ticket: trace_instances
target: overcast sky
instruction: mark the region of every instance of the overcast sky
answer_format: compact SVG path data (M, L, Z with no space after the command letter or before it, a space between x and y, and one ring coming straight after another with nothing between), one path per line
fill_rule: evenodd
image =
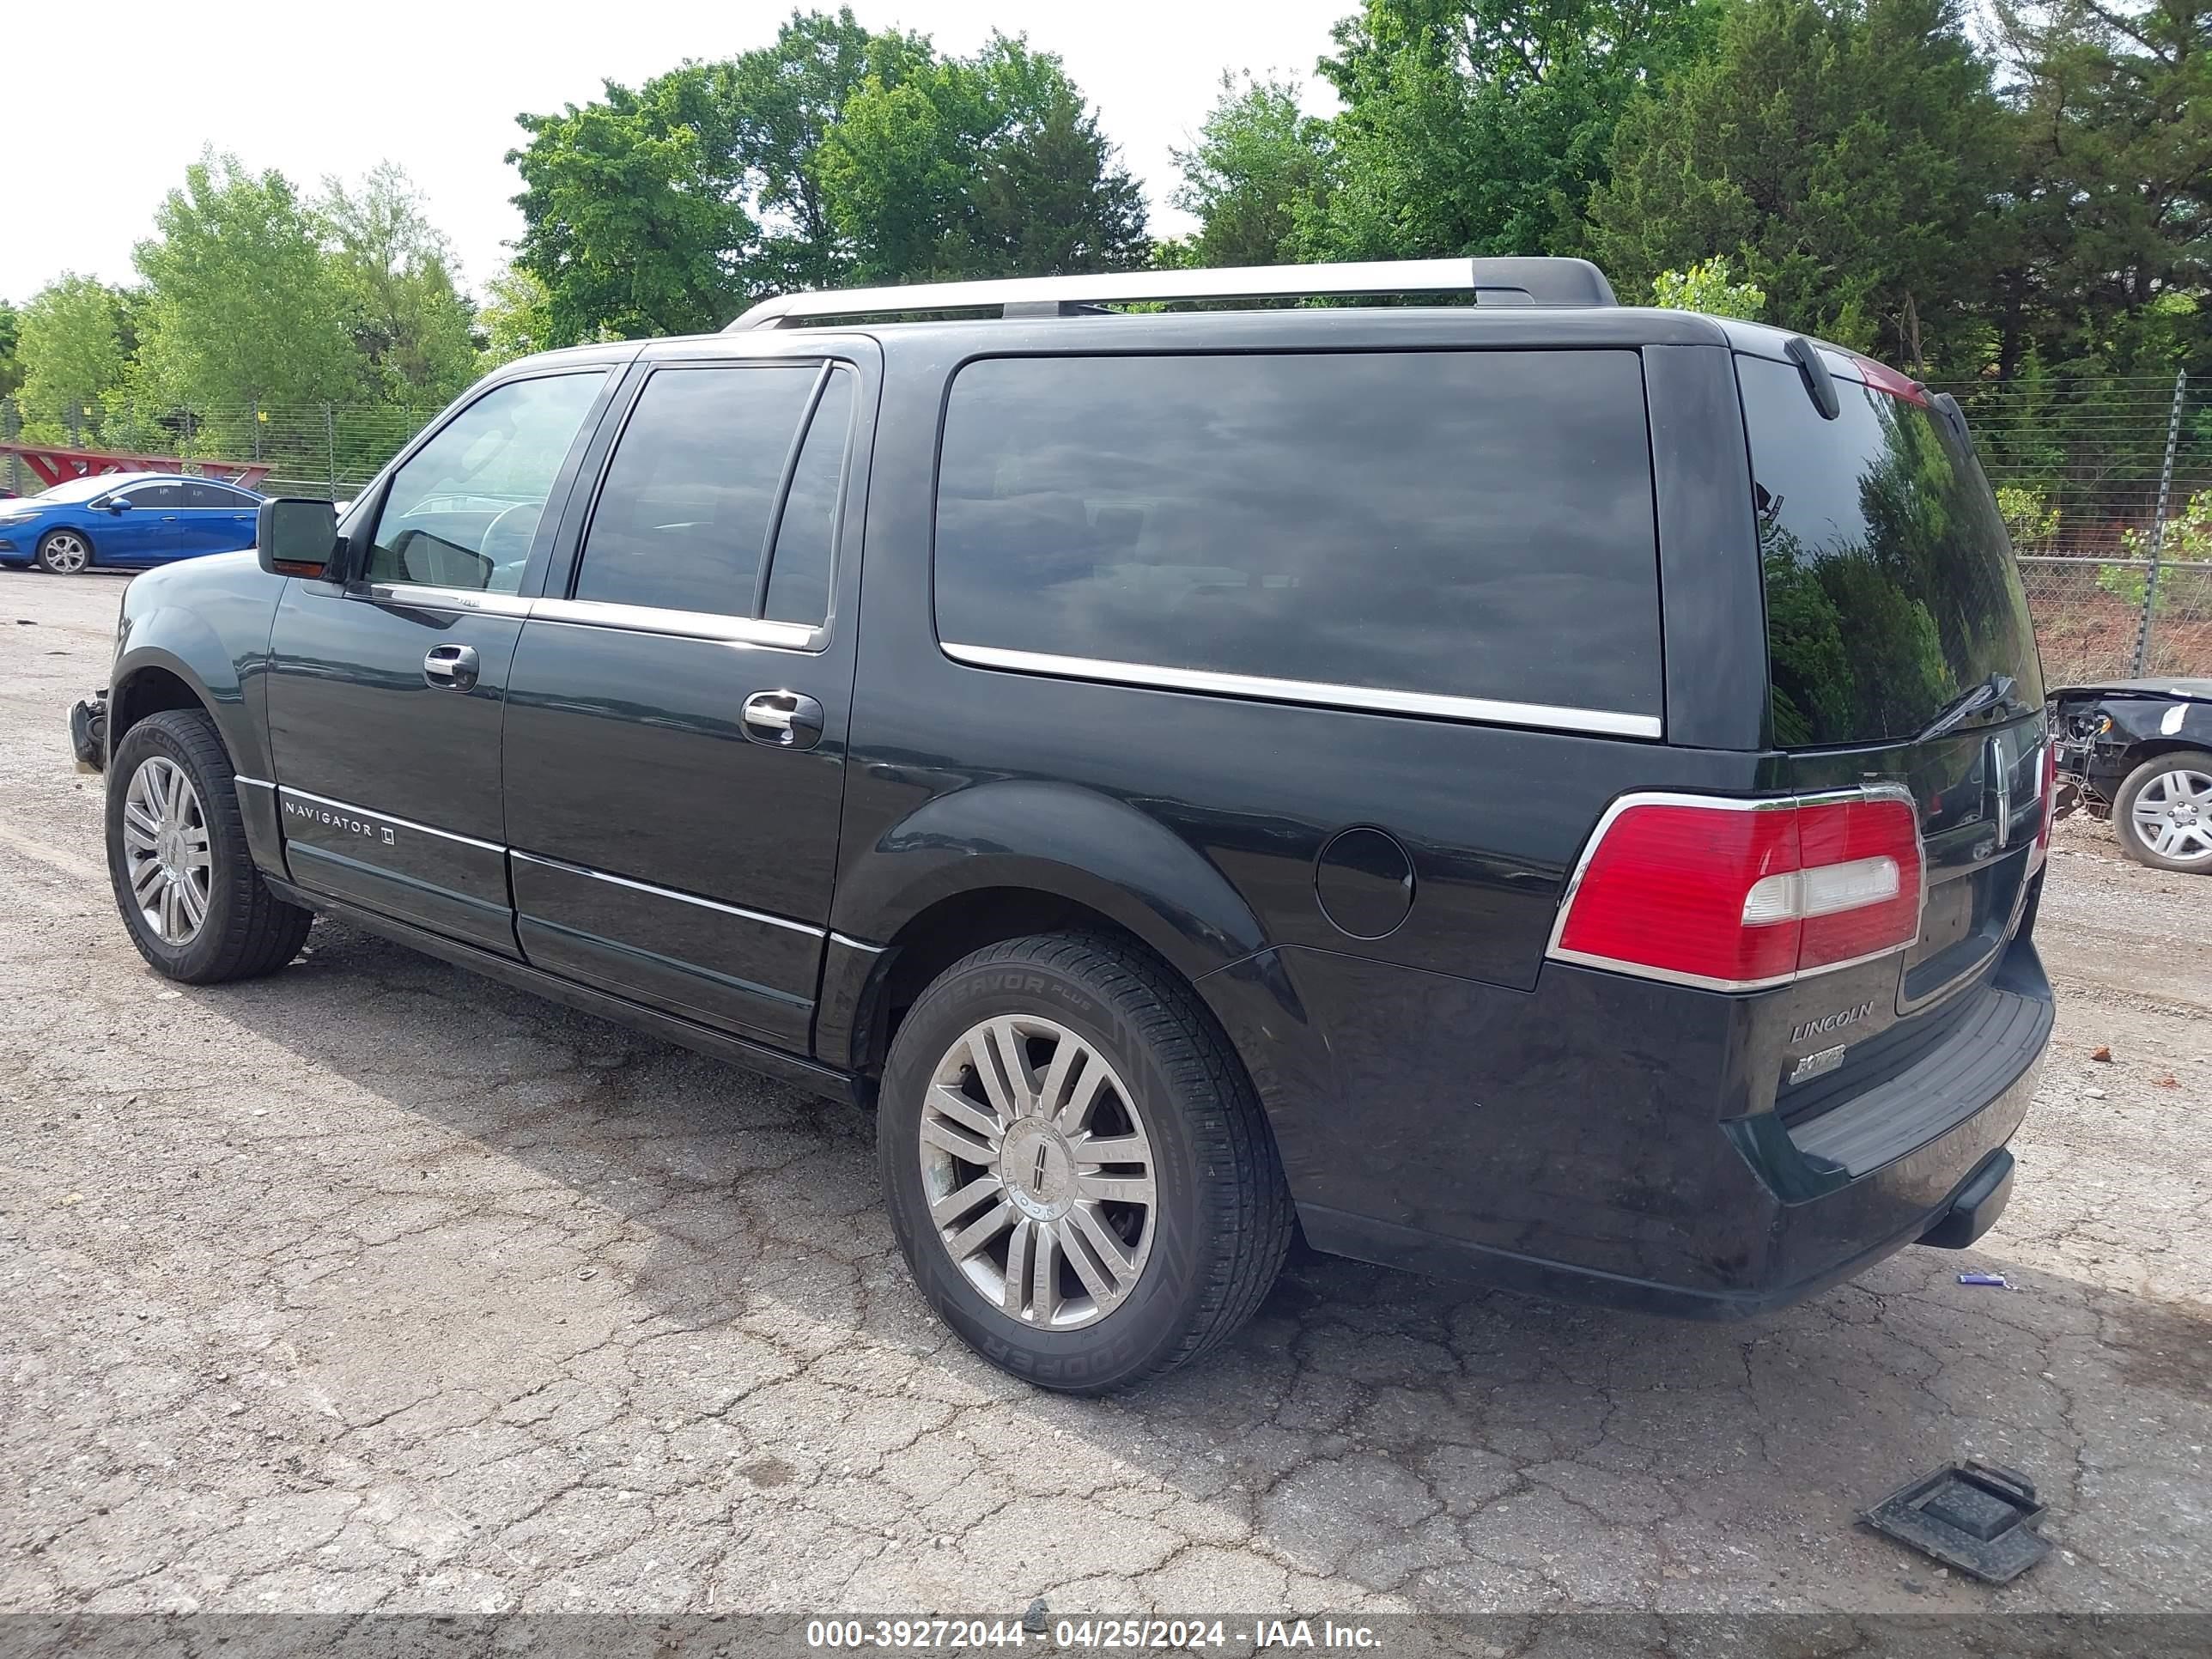
M340 6L236 0L204 7L113 0L99 7L28 3L10 17L4 112L15 152L14 186L0 215L0 296L21 301L63 270L131 281L131 246L149 233L154 210L207 143L235 153L253 170L274 167L311 190L329 173L352 178L388 158L414 176L473 288L495 270L521 222L508 201L520 183L502 158L520 136L512 118L594 97L604 77L634 84L688 58L719 58L769 41L790 1L539 0L526 5L454 0L385 0ZM1146 190L1158 233L1188 228L1168 207L1172 148L1187 143L1225 68L1288 70L1306 81L1310 107L1331 107L1311 66L1329 46L1328 29L1356 0L1117 0L1110 6L1028 0L855 0L862 25L920 29L951 53L974 51L994 27L1060 54Z

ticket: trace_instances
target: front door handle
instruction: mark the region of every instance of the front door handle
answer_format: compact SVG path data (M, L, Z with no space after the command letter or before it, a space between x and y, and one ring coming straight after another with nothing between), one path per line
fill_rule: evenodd
M822 734L824 716L820 703L811 696L781 690L756 692L745 700L741 720L746 736L752 740L776 746L805 749L813 747Z
M426 683L434 688L466 691L477 683L480 662L475 647L467 645L443 644L432 647L424 659L423 673Z

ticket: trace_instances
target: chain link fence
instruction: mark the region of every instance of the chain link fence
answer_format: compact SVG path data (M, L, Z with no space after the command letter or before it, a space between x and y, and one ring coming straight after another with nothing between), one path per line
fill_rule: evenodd
M2052 684L2126 677L2212 676L2212 383L2179 374L2084 379L2034 376L2004 383L1938 386L1960 398L2020 556L2048 681Z
M1964 406L2018 551L2051 684L2128 676L2212 675L2212 383L2184 376L2069 378L2033 375L2007 382L1943 385ZM93 449L267 465L267 492L344 499L360 489L438 411L371 404L153 410L127 398L90 409L33 411L0 398L0 438ZM38 483L12 456L0 464L0 479L20 494Z
M190 471L195 460L260 464L270 469L261 488L265 493L345 499L366 485L381 467L440 411L435 408L333 404L149 409L121 398L105 405L49 410L26 409L10 398L0 398L0 441L118 453L184 458ZM20 495L37 489L39 482L15 457L0 459L0 480Z

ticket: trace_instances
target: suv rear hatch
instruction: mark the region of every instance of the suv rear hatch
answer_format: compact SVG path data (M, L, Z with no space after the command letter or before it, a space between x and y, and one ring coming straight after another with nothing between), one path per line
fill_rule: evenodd
M1738 354L1737 370L1749 441L1765 592L1774 742L1787 753L1788 787L1807 793L1875 784L1901 786L1912 795L1922 835L1924 896L1917 936L1901 958L1893 1000L1896 1016L1918 1016L1988 970L2014 929L2039 860L2051 752L2045 740L2044 688L2023 589L1996 501L1954 405L1936 406L1916 384L1867 361L1793 343L1798 362Z

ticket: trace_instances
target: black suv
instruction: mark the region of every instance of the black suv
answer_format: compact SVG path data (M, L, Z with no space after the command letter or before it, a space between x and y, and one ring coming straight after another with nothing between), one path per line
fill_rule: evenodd
M877 1112L884 1189L915 1278L937 1312L993 1362L1050 1388L1097 1393L1164 1370L1232 1333L1268 1292L1295 1227L1322 1251L1700 1316L1741 1316L1803 1297L1908 1243L1966 1244L1999 1212L2053 1008L2031 935L2053 793L2036 647L2006 535L1955 404L1867 360L1766 327L1616 305L1597 270L1574 260L1463 261L1065 278L793 296L761 305L720 335L561 350L500 369L422 434L335 523L326 502L267 505L258 550L144 574L127 590L105 721L109 862L131 935L159 972L199 984L271 971L295 955L317 911ZM1224 298L1451 292L1458 304L1222 308ZM1211 308L1110 313L1119 302L1197 301Z

